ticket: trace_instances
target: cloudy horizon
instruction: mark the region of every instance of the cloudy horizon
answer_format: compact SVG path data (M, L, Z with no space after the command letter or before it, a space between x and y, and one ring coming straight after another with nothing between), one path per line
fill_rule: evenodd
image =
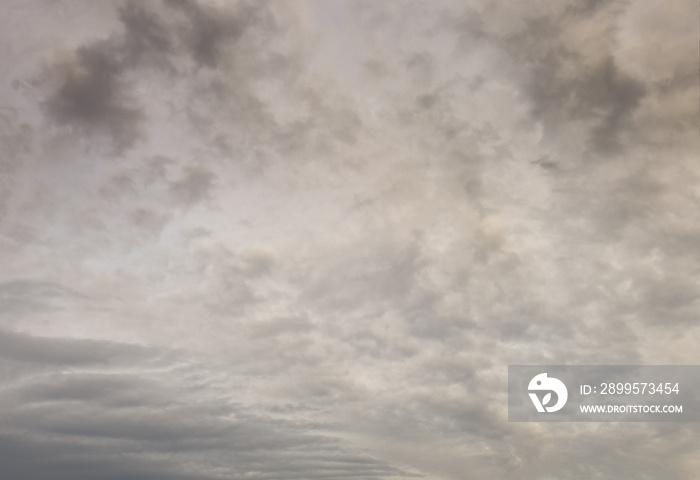
M0 11L3 68L0 97L0 476L15 480L420 479L584 480L594 478L692 480L700 473L700 431L695 423L532 424L507 422L507 365L511 364L571 364L698 365L700 341L699 38L697 1L419 1L317 0L282 1L164 0L160 1L5 0Z

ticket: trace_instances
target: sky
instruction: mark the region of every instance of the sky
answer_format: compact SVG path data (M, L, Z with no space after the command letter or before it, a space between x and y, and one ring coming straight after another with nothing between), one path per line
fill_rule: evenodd
M512 479L517 480L648 479L691 480L700 473L700 426L690 423L508 423L506 367L510 364L698 364L700 345L700 106L698 5L696 1L431 1L309 0L281 1L165 0L161 1L3 0L0 10L0 398L0 469L12 480Z

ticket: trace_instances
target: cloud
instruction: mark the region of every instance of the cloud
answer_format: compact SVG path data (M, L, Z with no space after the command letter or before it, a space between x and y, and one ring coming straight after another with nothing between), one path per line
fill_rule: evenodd
M103 133L112 139L115 147L119 150L132 146L139 137L138 124L143 115L140 108L128 94L122 75L123 67L119 62L118 53L109 40L93 45L79 48L74 55L59 64L51 74L53 82L58 84L55 91L44 103L50 116L58 125L72 125L87 133L96 132Z
M627 136L634 132L634 114L647 94L647 88L644 81L621 69L616 56L615 25L625 9L623 2L565 2L555 5L538 4L532 8L524 7L517 12L508 12L498 7L492 8L489 1L465 13L463 22L465 41L480 42L489 41L503 49L512 64L504 70L520 85L530 102L534 121L542 121L550 138L567 134L565 126L571 125L585 141L584 148L594 155L607 155L620 152Z
M445 480L465 477L532 480L634 477L685 480L697 471L697 431L681 424L512 424L507 422L507 364L693 363L699 342L697 293L697 28L692 1L657 6L654 2L374 2L222 2L204 1L112 2L98 9L74 2L47 2L9 9L0 26L17 46L0 53L13 68L5 85L0 135L8 145L7 158L0 160L0 286L1 428L0 460L13 478L212 478L425 478Z
M41 312L54 309L60 309L66 300L71 300L81 297L79 293L57 283L41 281L21 280L13 280L0 283L0 305L2 306L0 315L13 316L29 313Z
M20 372L0 393L0 404L8 417L1 436L3 465L16 478L161 478L307 478L311 470L318 476L383 478L403 473L368 456L342 447L323 424L263 417L250 411L249 407L226 400L207 387L201 376L205 371L175 357L163 357L161 350L132 345L87 340L38 338L4 331L2 352L21 362L40 362L42 367ZM21 452L41 453L41 461L26 462ZM153 371L143 368L150 364Z
M186 43L189 51L197 65L216 68L219 62L225 46L227 42L235 42L241 34L247 23L246 18L230 17L220 10L211 9L199 2L187 0L169 0L164 3L170 7L182 11L188 18L189 24L185 33ZM252 8L247 11L252 12Z
M124 38L125 60L128 64L145 66L150 63L161 66L167 66L168 55L174 52L175 47L172 33L159 15L135 1L130 1L123 4L119 11L119 17L124 29Z
M50 118L59 126L73 126L86 135L100 134L107 137L116 153L121 154L148 139L148 131L143 122L151 114L148 99L138 90L134 77L137 73L154 75L161 81L197 81L197 72L191 70L187 60L191 60L197 68L203 67L216 70L223 58L227 59L221 67L228 70L235 59L231 49L247 27L262 22L255 15L263 9L244 6L218 10L198 2L184 1L169 1L142 5L137 2L125 2L116 9L122 30L98 40L93 40L51 60L46 70L34 83L50 92L43 103Z
M170 192L177 203L188 205L201 201L207 197L212 186L214 175L208 170L202 167L187 167L181 178L170 183Z
M563 118L567 121L584 120L593 120L595 126L590 127L589 142L593 151L599 153L619 152L621 147L620 134L624 131L631 119L631 115L639 104L645 90L642 83L620 72L613 58L609 58L603 60L590 71L584 71L574 74L572 79L559 80L562 60L552 59L545 62L552 62L551 66L540 68L534 76L531 89L535 107L535 113L549 119L548 123L555 124L558 118Z
M131 347L112 342L41 337L32 336L9 331L0 331L0 344L2 348L1 356L6 359L24 362L53 365L97 365L132 362L137 363L147 361L153 353L136 347Z

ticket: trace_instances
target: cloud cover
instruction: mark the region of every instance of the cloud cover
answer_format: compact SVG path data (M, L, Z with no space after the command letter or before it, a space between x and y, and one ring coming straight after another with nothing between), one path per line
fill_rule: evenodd
M505 378L508 364L568 363L697 364L698 328L698 33L693 2L431 2L212 2L208 1L7 3L0 20L8 42L2 86L0 189L0 376L2 465L16 479L319 478L533 479L644 478L690 479L698 475L698 429L684 424L508 424Z

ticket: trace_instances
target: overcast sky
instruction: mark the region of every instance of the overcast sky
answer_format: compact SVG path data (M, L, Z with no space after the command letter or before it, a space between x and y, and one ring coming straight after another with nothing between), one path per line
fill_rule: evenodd
M369 0L183 1L1 0L0 17L0 471L11 480L423 479L452 480L696 479L700 471L700 426L680 423L540 424L507 422L507 364L698 364L700 359L700 178L698 8L696 1L373 1Z

